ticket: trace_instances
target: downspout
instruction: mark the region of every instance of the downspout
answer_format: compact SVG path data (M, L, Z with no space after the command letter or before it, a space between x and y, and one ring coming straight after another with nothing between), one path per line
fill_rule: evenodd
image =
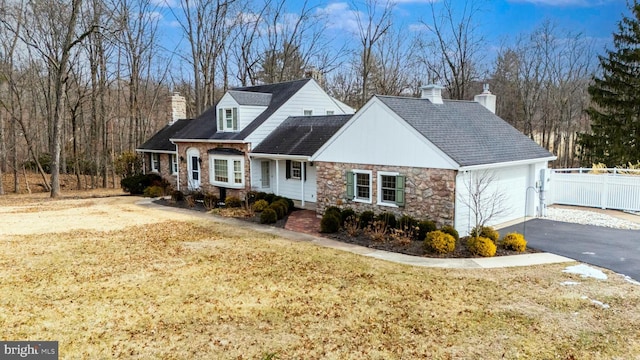
M301 165L301 207L303 207L304 209L305 203L305 187L304 187L306 172L305 174L306 162L302 162Z

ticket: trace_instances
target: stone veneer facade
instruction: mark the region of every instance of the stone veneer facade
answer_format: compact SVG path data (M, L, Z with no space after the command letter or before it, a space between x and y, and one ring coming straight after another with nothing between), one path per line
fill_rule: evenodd
M357 164L317 162L317 212L322 215L328 206L337 206L341 208L351 208L357 212L369 210L376 213L387 212L393 213L397 216L408 215L420 220L428 219L436 222L438 226L447 225L453 225L455 200L455 185L456 171L453 170ZM405 207L396 207L377 205L377 184L379 171L396 172L405 176ZM346 186L346 173L353 170L372 170L372 204L356 202L347 199Z
M151 171L151 153L144 153L144 162L143 162L145 174L156 173L159 175L171 185L171 187L176 188L177 186L177 174L171 174L171 166L170 155L165 153L159 153L160 168L158 172Z
M177 143L178 151L178 162L180 181L180 190L183 192L189 192L188 188L187 171L187 151L192 148L198 149L201 161L200 170L200 190L206 193L210 193L217 196L219 195L219 188L211 184L209 176L210 171L208 150L219 148L234 149L244 152L244 188L238 189L227 188L226 196L235 196L244 201L246 195L251 189L250 164L250 160L248 156L249 150L249 144L245 143Z

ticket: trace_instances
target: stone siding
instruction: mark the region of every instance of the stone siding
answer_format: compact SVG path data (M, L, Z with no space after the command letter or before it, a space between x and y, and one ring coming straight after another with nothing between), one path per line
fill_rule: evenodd
M170 154L163 153L159 153L160 157L160 167L158 172L152 171L151 168L151 153L144 153L144 161L143 165L144 169L145 174L156 173L159 175L171 185L171 187L175 189L177 186L177 174L171 174L171 167Z
M357 212L369 210L376 213L387 212L393 213L397 216L408 215L418 219L429 219L435 221L439 226L446 225L453 225L455 200L455 186L456 170L450 170L357 164L317 162L317 184L318 190L317 213L322 214L328 206L337 206L341 208L351 208ZM384 206L376 204L378 196L377 191L378 171L395 172L405 176L405 206L401 207ZM346 186L346 173L353 170L372 170L372 204L356 202L347 199Z
M249 144L210 143L177 143L178 151L178 162L180 181L180 190L183 192L189 192L188 188L187 171L187 150L193 148L197 148L200 154L201 161L200 170L200 191L218 196L220 192L219 187L215 186L210 183L209 150L219 148L235 149L244 152L244 189L235 189L227 188L226 193L227 196L235 196L244 201L246 195L251 189L250 164L250 160L248 156L249 150Z

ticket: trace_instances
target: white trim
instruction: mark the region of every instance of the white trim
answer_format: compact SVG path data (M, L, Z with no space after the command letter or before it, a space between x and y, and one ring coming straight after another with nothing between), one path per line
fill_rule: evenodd
M140 149L135 149L136 152L145 153L149 153L168 154L177 154L177 150L175 151L154 150Z
M160 171L161 162L160 161L160 154L158 153L151 153L150 166L150 171L155 173L159 173Z
M373 178L371 170L364 170L352 169L353 174L354 174L353 178L354 194L353 202L357 202L371 204L373 203ZM369 176L369 199L358 198L358 191L357 174L365 174Z
M549 156L551 157L529 159L514 161L498 163L492 163L476 165L468 166L462 166L457 170L462 171L471 171L476 170L491 169L507 167L513 166L526 165L537 163L553 161L558 158L555 156Z
M245 188L245 169L244 156L240 155L227 155L209 154L209 180L210 184L221 187L239 189ZM227 182L217 181L215 179L215 160L222 160L226 161L227 169ZM241 175L241 183L235 183L235 168L234 170L235 161L240 161Z
M303 162L301 161L291 160L290 163L290 170L289 168L290 179L297 180L302 180L303 178ZM298 176L294 176L294 163L299 164L300 168L300 175Z
M381 177L384 176L392 176L397 178L400 174L399 172L392 172L378 171L377 174L377 194L376 201L377 199L376 205L389 207L398 208L395 201L393 202L384 202L382 198L382 184Z
M302 116L313 116L313 109L309 108L303 108L302 111ZM310 114L306 114L306 112L310 112Z
M177 154L169 154L170 170L170 175L175 176L177 175L179 167L179 160Z
M175 138L171 138L168 140L175 144L176 142L183 143L217 143L240 144L244 144L248 143L247 141L243 140L233 140L211 139L185 139ZM232 132L234 133L238 133L239 131L237 132Z

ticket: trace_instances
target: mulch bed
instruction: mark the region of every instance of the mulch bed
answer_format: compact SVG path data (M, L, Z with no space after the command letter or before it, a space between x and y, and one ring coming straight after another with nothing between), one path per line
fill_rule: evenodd
M424 241L413 241L406 245L400 244L390 239L380 242L372 241L372 239L362 232L357 236L351 236L342 230L332 234L321 234L322 236L343 242L354 244L370 248L398 253L409 255L436 258L472 258L477 257L470 253L466 246L466 242L467 238L462 238L457 242L454 252L447 254L434 254L424 250ZM197 211L204 212L208 211L201 202L196 202L194 206L189 207L185 201L176 202L165 199L158 199L153 202L161 205L187 209ZM503 256L523 254L515 251L505 249L498 247L495 256ZM249 217L245 216L242 217L234 216L235 218L246 221L256 223L260 223L260 215L259 213ZM270 225L275 227L284 228L287 220L288 216L285 217ZM527 247L524 254L539 252L538 250L532 249Z

